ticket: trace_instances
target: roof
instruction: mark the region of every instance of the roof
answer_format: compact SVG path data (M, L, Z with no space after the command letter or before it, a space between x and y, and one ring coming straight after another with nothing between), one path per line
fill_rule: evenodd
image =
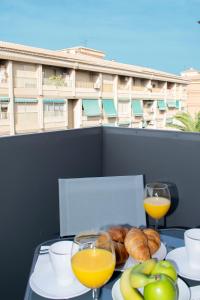
M52 64L60 66L69 67L86 70L101 72L105 73L114 74L137 77L148 78L152 79L173 81L187 84L188 82L180 76L173 74L149 68L117 62L78 53L70 53L63 51L57 50L51 50L39 48L18 44L8 42L0 41L0 58L5 59L34 62L38 61L38 63L45 64Z

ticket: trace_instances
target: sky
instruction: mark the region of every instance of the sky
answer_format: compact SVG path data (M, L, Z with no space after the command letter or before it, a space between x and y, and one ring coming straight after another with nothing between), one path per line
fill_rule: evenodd
M177 74L188 68L192 67L200 70L200 25L196 22L200 20L200 0L0 0L0 40L43 48L56 50L80 45L104 51L106 54L106 59L110 59L129 64L144 66Z

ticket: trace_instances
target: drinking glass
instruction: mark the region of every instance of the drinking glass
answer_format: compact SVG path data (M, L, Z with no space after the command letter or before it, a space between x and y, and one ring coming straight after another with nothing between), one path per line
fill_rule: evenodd
M116 262L114 246L109 234L103 231L99 231L97 232L82 232L75 236L72 247L71 259L72 269L75 275L80 282L87 287L92 289L92 294L93 300L98 300L98 288L102 287L111 277L114 271Z
M170 207L171 203L171 198L169 189L167 184L161 183L156 183L150 183L146 184L145 188L144 197L144 208L147 214L154 219L155 219L155 228L157 231L158 227L158 224L160 219L166 215Z

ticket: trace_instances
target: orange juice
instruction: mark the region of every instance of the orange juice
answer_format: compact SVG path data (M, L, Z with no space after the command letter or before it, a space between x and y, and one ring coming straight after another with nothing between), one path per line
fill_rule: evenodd
M115 264L115 259L112 253L107 250L101 249L85 249L76 253L72 258L72 268L75 275L82 284L90 288L96 288L100 287L106 283L110 278L114 272Z
M149 216L150 216L155 219L159 219L166 215L170 207L171 202L170 201L169 199L162 197L151 197L144 199L144 206L145 210Z

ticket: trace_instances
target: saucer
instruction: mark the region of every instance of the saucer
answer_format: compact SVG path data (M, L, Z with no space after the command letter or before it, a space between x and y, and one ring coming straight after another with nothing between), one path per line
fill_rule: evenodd
M43 297L53 299L67 299L79 296L89 291L91 289L89 289L84 286L75 278L71 284L64 286L59 285L56 280L48 255L42 255L38 257L38 260L35 269L30 278L29 283L32 290L36 293Z
M184 281L179 278L178 277L177 283L179 291L179 293L178 300L190 300L190 290L189 288ZM118 279L115 283L112 288L112 299L115 300L123 300L123 297L120 290L120 279Z
M188 260L186 254L186 249L185 247L181 247L173 250L167 254L166 259L172 261L175 265L177 271L180 276L193 280L200 281L200 270L197 270L191 269L189 265L188 264Z
M152 255L152 258L156 258L158 260L162 260L166 257L167 253L167 250L165 244L161 242L160 248L153 254L155 255ZM116 268L117 271L123 271L128 268L136 264L138 264L138 262L129 256L129 257L126 262L122 267Z

